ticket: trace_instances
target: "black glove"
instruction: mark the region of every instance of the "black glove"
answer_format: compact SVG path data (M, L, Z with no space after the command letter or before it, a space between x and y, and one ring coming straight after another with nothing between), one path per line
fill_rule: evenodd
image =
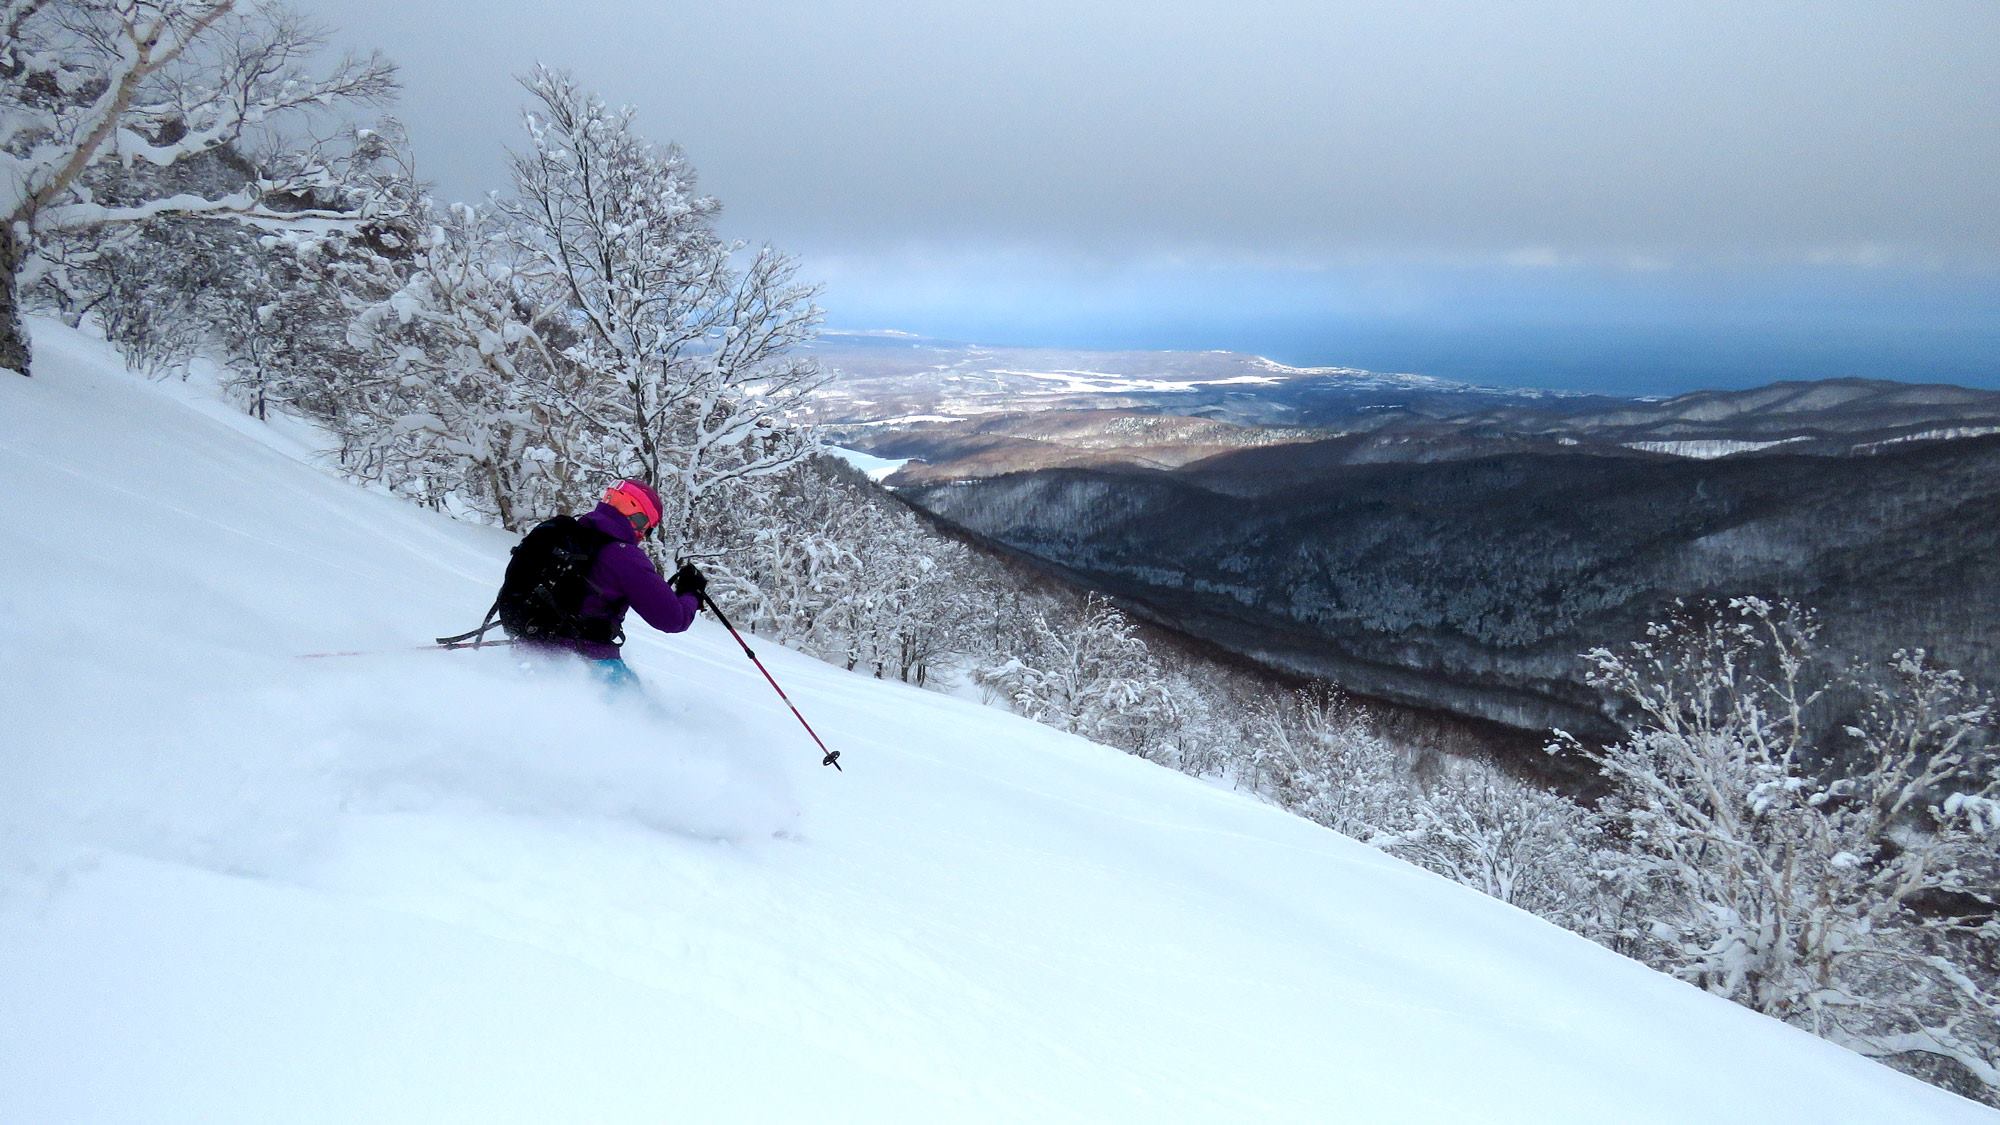
M708 584L705 575L691 562L685 562L669 580L669 584L678 594L700 597L704 596Z

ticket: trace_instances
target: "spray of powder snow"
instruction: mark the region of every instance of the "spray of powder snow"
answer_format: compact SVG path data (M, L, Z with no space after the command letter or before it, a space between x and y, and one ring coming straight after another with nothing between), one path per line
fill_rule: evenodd
M38 662L12 662L10 700L0 717L19 751L0 757L0 867L45 873L107 848L244 875L291 878L332 843L344 814L476 807L511 816L561 820L609 820L700 839L752 840L791 830L799 813L791 795L790 764L764 750L770 739L662 683L648 684L644 696L613 696L568 661L528 666L505 652L431 653L316 661L218 651L143 651L124 646L86 657L53 653Z

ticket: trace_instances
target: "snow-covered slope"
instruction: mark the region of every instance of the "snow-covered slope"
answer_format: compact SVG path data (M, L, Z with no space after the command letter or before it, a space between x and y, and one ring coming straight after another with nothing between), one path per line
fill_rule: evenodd
M863 679L767 646L763 655L850 768L830 772L718 627L629 646L656 705L612 704L563 670L521 671L504 651L299 659L300 652L403 647L478 619L511 541L340 482L295 447L181 388L140 383L91 340L39 325L37 378L0 380L0 1121L174 1121L1974 1121L1991 1113L1651 972L1528 917L1271 808L969 702Z

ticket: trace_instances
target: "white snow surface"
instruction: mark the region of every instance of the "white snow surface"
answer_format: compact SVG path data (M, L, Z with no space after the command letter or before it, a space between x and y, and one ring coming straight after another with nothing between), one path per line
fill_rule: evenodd
M1864 444L1855 448L1862 450L1870 450L1910 442L1961 439L2000 433L2000 427L1988 426L1959 426L1927 430Z
M849 767L834 773L719 627L705 620L680 637L639 632L627 651L653 702L609 701L571 668L521 669L507 652L396 651L479 619L513 540L344 483L290 442L186 388L127 375L102 343L38 322L36 378L0 378L0 1122L992 1121L1778 1122L1993 1121L1991 1112L1652 972L1542 922L1251 799L967 701L862 678L766 644L759 653ZM387 654L301 659L302 652L379 649Z
M1812 440L1804 435L1774 440L1707 439L1634 441L1625 443L1627 448L1695 459L1717 459L1745 452L1752 452L1798 442Z
M1044 371L1003 368L990 368L987 373L1000 376L1017 376L1056 384L1054 391L1064 393L1091 393L1177 392L1206 387L1238 385L1275 385L1281 381L1275 377L1243 375L1211 379L1171 379L1149 378L1114 372L1075 370Z
M880 481L894 474L910 462L908 458L897 459L885 458L843 447L826 446L825 451L830 455L838 458L865 474L871 480Z

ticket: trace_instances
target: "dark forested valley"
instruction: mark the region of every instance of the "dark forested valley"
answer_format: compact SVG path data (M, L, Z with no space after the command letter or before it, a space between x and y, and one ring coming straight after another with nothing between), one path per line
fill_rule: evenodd
M1058 568L1167 623L1284 669L1335 679L1355 691L1528 728L1606 729L1594 693L1582 683L1582 651L1635 638L1676 598L1713 594L1795 599L1821 611L1830 648L1866 658L1920 646L1984 684L2000 681L1994 627L2000 588L1992 562L2000 545L2000 435L1884 443L1824 456L1766 450L1709 460L1554 442L1481 456L1477 444L1440 460L1357 460L1352 436L1237 449L1167 470L1116 464L1051 468L972 479L926 480L913 474L903 494L944 519Z

